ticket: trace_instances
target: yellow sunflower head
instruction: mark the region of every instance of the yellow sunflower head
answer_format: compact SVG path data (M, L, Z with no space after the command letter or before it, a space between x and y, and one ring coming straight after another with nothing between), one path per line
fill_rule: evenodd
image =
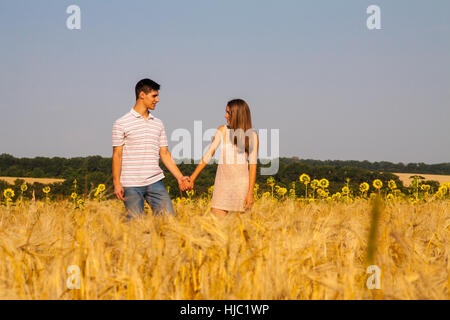
M305 184L305 185L310 183L311 179L310 179L309 175L305 174L304 172L301 176L300 174L299 181L304 184Z
M326 188L329 186L329 181L327 179L323 178L324 179L321 179L319 183L321 187L325 189Z
M41 190L46 194L48 194L51 190L52 189L48 186L45 187Z
M272 187L275 185L275 179L271 176L267 179L266 184Z
M23 192L27 191L28 187L26 183L25 183L21 185L21 191Z
M189 198L193 196L195 193L196 192L192 189L193 190L186 190L186 194L187 194Z
M13 189L9 188L8 188L4 190L3 194L5 198L10 199L14 197L15 193Z
M397 188L396 183L394 180L390 180L388 183L388 187L392 190L392 189L396 189Z
M77 193L73 192L71 195L71 198L75 200L78 196Z
M324 190L319 188L317 191L318 195L322 197L326 194Z
M377 189L381 189L383 185L382 181L379 179L375 179L373 182L373 186Z
M360 184L360 191L362 192L366 192L368 191L370 187L368 183L366 182L364 182Z
M311 187L314 189L318 188L319 184L320 184L319 180L315 179L311 181Z
M440 186L438 190L442 195L446 195L448 191L447 185L444 184Z
M282 196L281 197L285 195L287 191L287 189L282 187L279 187L277 190L278 195Z
M346 195L349 194L350 191L348 187L346 186L345 185L342 189L342 194Z
M99 189L99 192L103 192L105 189L106 188L104 184L99 184L97 188L98 191Z

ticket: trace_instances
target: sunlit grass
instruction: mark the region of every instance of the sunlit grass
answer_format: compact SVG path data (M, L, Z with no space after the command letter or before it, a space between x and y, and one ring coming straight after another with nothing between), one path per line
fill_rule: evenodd
M371 217L371 201L355 199L353 203L318 201L306 204L296 200L275 201L268 198L257 200L251 212L244 214L233 213L224 219L217 219L209 213L209 201L183 201L175 203L176 217L153 217L151 213L127 223L124 219L123 204L117 200L100 201L88 201L78 210L70 200L57 202L25 202L0 208L0 299L449 299L450 200L440 200L414 204L386 201L379 216L373 263L381 268L381 290L370 290L366 287L367 251ZM71 265L78 265L81 271L81 286L79 290L67 288L67 268Z

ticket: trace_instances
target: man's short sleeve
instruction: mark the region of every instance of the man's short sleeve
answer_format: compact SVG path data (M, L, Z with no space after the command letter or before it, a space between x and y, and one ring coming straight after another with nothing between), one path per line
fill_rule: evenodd
M123 128L120 124L116 121L113 126L112 131L112 146L115 147L124 145L124 140L125 136Z
M164 126L161 120L161 131L160 135L159 146L162 147L167 146L168 148L168 143L166 134Z

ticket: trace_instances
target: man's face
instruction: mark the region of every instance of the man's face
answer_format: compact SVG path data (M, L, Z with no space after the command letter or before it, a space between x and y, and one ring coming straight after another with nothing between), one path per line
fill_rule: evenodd
M153 90L147 94L143 93L142 93L144 105L149 109L154 110L156 105L159 101L159 92L155 90Z

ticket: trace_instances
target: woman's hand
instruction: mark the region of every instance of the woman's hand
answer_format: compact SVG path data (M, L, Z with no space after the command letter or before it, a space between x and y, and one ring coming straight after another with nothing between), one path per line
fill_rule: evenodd
M244 205L244 210L246 210L246 211L252 208L252 207L254 203L254 199L253 194L248 194L245 200Z
M188 189L192 190L194 187L194 183L196 178L194 178L191 174L190 179L190 188Z

